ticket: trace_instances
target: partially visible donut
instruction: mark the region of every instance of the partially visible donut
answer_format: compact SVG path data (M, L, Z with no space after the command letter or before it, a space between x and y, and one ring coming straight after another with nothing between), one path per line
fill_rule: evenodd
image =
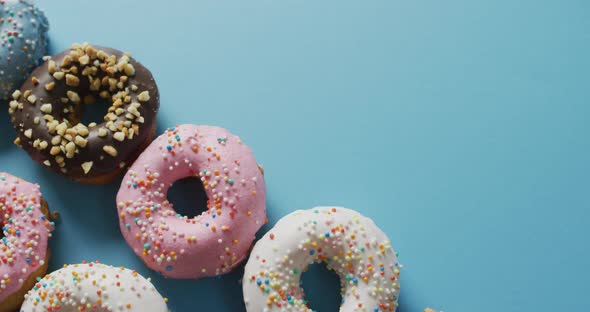
M252 152L239 138L223 128L208 126L182 125L167 130L145 150L125 175L117 196L117 201L121 231L127 242L148 267L168 277L179 278L198 278L228 273L246 257L250 249L256 233L265 222L265 182ZM185 177L196 177L201 180L208 198L208 210L193 218L179 215L167 198L167 191L174 182Z
M43 276L46 272L49 255L48 242L54 223L48 220L48 207L41 194L39 185L33 184L6 173L0 171L0 220L2 224L2 237L0 241L0 311L16 311L23 301L23 296L33 285L38 277Z
M43 12L36 7L33 1L27 0L0 0L0 100L7 99L10 95L25 79L33 68L37 66L46 52L47 44L47 32L49 28L49 23Z
M96 47L86 44L75 44L69 49L54 56L42 65L35 69L19 90L14 92L13 99L9 104L9 111L13 125L17 132L16 144L22 147L34 160L57 173L79 182L96 184L107 182L122 173L125 167L132 162L149 143L156 129L156 117L159 107L159 93L154 79L149 71L128 54L111 48ZM101 99L108 102L110 106L105 114L103 122L86 124L79 122L85 107Z
M304 292L300 285L300 278L307 266L315 262L323 262L340 276L342 299L341 312L374 312L395 311L398 305L400 265L388 238L375 224L372 220L352 210L339 207L318 207L308 210L298 210L280 219L276 225L257 242L246 265L243 281L243 293L247 311L251 312L282 311L310 311L304 297Z
M167 299L163 298L150 281L134 271L121 267L117 268L96 262L67 265L63 268L53 272L38 281L26 295L25 300L21 308L20 312L39 312L58 311L62 312L87 311L116 311L139 312L168 312Z

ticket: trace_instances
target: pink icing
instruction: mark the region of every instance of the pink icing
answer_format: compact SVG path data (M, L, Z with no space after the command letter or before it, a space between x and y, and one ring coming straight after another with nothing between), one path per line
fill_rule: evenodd
M41 266L45 264L49 237L53 228L53 223L48 220L41 210L41 194L39 185L33 184L6 173L0 171L0 220L3 226L3 237L0 241L0 302L19 290L27 279Z
M121 230L127 242L148 267L168 277L179 278L196 278L219 275L229 272L247 256L256 233L265 222L265 186L263 176L251 151L240 139L222 128L209 126L182 125L167 130L153 142L140 156L126 174L117 195L117 201ZM195 218L189 218L177 215L167 197L168 188L177 180L190 176L200 177L208 199L208 210Z

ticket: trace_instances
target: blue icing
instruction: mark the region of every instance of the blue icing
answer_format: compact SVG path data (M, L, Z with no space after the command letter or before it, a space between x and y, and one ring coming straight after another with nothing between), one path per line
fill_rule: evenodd
M46 51L48 39L47 34L49 27L48 21L44 13L35 6L31 0L0 0L0 99L5 99L9 97L14 90L18 89L29 74L40 62Z

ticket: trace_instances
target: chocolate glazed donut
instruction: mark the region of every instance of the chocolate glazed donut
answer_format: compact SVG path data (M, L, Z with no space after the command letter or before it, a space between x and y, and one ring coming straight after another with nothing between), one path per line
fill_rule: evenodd
M156 130L156 117L159 107L159 95L157 86L150 72L128 54L111 48L96 47L86 44L75 44L69 49L50 58L42 65L35 69L20 89L14 92L9 107L12 122L17 132L15 143L29 153L32 159L42 164L57 173L79 182L96 184L105 183L119 175L127 165L131 164L149 143ZM102 123L91 123L87 125L80 122L84 107L93 104L98 98L108 101L110 105Z

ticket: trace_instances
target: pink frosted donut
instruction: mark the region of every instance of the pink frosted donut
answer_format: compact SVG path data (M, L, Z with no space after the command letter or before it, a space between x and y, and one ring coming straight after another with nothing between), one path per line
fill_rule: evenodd
M54 224L47 219L48 209L47 204L42 197L39 185L33 184L4 172L0 172L0 220L2 224L2 232L3 236L0 240L0 311L11 311L17 309L23 301L23 296L36 282L36 278L42 276L46 273L48 256L48 241Z
M251 151L239 138L222 128L209 126L183 125L165 130L140 156L125 175L117 196L117 202L121 230L127 242L137 255L152 269L172 278L199 278L227 273L246 257L257 232L265 222L265 186L263 176ZM167 198L167 191L174 182L185 177L199 177L203 184L208 200L208 210L196 217L190 218L178 215Z

